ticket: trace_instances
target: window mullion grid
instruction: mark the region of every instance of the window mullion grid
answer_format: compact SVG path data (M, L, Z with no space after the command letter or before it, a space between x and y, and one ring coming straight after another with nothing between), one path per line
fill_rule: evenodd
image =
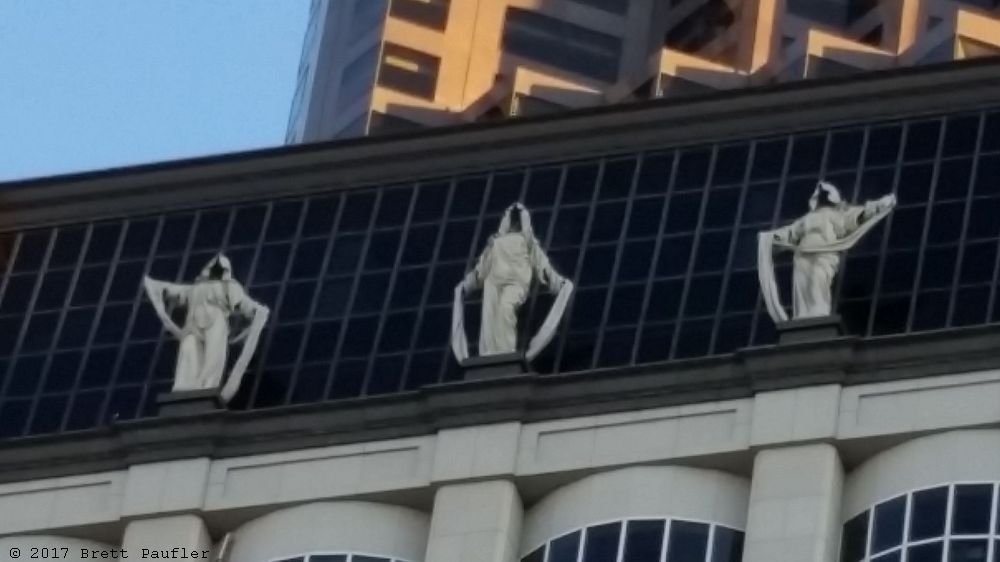
M779 182L776 198L776 204L772 212L772 217L770 225L771 230L777 228L781 220L781 214L785 190L787 186L790 164L796 139L796 135L790 135L790 140L786 149L786 156ZM751 329L749 336L750 345L753 346L756 339L758 321L761 315L767 312L763 311L761 291L758 291L752 317ZM819 177L823 177L825 170L830 146L832 142L832 131L828 130L824 135L824 145L820 164Z
M924 256L929 235L931 217L936 203L936 193L937 183L940 172L942 150L945 138L944 129L944 118L938 118L940 122L939 127L939 136L935 152L928 204L925 212L924 225L917 254L917 267L911 287L910 299L906 321L905 334L913 331L913 323L924 263Z
M47 350L41 373L42 379L39 383L39 387L33 398L27 419L30 423L33 419L42 395L44 394L44 385L49 375L48 371L51 365L52 359L58 344L58 339L69 311L73 290L78 280L86 252L81 251L74 265L67 292L59 312L59 317L55 326L52 341ZM53 249L58 240L60 229L53 229L54 233L52 243ZM86 245L89 241L89 229L85 232L83 249L86 250ZM40 273L39 283L44 283L44 277ZM59 430L62 431L62 421L60 421Z
M97 319L92 319L86 340L81 349L81 356L80 361L76 368L76 372L73 378L74 382L69 392L70 399L60 425L60 430L64 431L74 404L79 393L86 364L97 327ZM77 270L82 269L83 258L89 245L93 228L93 223L89 223L85 231L81 257L78 261ZM163 223L162 216L158 221L151 248L151 252L155 249ZM69 289L69 299L74 293L78 275L74 279ZM104 292L94 311L99 311L103 306ZM109 284L107 280L105 290ZM57 339L60 334L56 334Z
M998 251L994 264L992 279L990 286L990 292L987 305L987 313L986 322L989 323L992 318L997 295L998 276L1000 276L1000 251ZM981 117L982 125L981 129L985 130L986 124L985 112L981 112ZM976 154L975 159L977 163L981 156L982 149L980 145ZM970 192L974 192L975 185L973 182L970 186ZM1000 245L1000 238L999 236L995 244Z
M167 215L160 215L157 222L157 226L150 248L148 269L152 269L152 265L156 258L156 252L159 242L162 237L162 233L167 221ZM164 342L167 338L162 337L162 332L160 337L158 337L155 343L150 364L154 372L157 368L160 354L164 352ZM176 281L182 273L184 267L181 267L173 278Z
M401 388L405 389L412 365L412 359L417 347L418 336L429 297L432 285L435 280L434 274L437 266L440 253L440 247L443 242L453 199L457 186L457 180L453 177L448 180L448 191L442 216L439 223L439 230L435 239L431 257L427 265L427 270L425 274L425 283L419 301L410 341L406 348L407 352L405 359L401 381ZM439 381L441 376L441 368L447 360L445 357L434 378L435 382ZM413 199L419 196L424 184L420 184ZM450 346L443 353L450 351Z
M873 538L875 523L875 516L877 504L870 507L868 511L869 514L867 524L864 551L864 556L863 560L867 561L871 560L872 554Z
M866 165L867 151L871 134L871 125L865 125L864 134L860 151L859 161L855 170L853 184L850 189L851 196L849 197L845 194L846 190L842 193L843 200L849 204L856 202L861 188L861 181ZM839 256L840 264L839 270L833 281L833 286L831 286L831 302L832 312L835 313L840 302L840 298L843 286L843 279L845 278L847 265L844 253Z
M624 560L624 553L626 541L626 536L629 520L624 518L621 523L617 552L615 560L616 562ZM636 172L638 173L639 168L637 166Z
M995 561L997 556L996 541L996 536L998 503L998 486L995 482L993 485L992 496L990 507L990 516L989 527L987 531L988 542L987 549L987 561Z
M57 233L54 227L49 233L49 241L45 248L45 252L38 270L38 277L35 281L35 285L31 290L31 297L29 297L24 319L10 355L10 360L7 365L7 375L3 381L3 390L0 394L4 399L9 399L8 394L14 375L14 369L19 361L21 348L27 335L32 316L38 296L42 289L42 282L45 277L45 272L49 266L49 259L55 246ZM24 420L24 425L21 429L21 435L25 435L31 431L31 419L35 412L39 396L42 392L43 381L37 381L38 387L30 397L31 403L28 407L28 414ZM23 232L20 237L24 236Z
M904 507L903 530L900 546L900 561L904 560L906 555L906 548L909 542L911 523L911 515L913 507L913 498L914 494L912 491L906 494L905 506ZM874 515L874 507L872 512Z
M19 252L23 235L15 232L13 233L14 239L14 243L11 251L11 255L8 259L7 267L0 274L1 278L0 279L0 303L2 303L5 295L7 286L10 278L13 273L13 267L16 263L18 251Z
M878 255L874 283L870 300L870 306L863 336L867 336L873 333L876 307L880 294L882 277L884 272L894 213L889 213L885 220L885 233L881 242ZM901 180L904 158L904 152L910 128L904 126L901 131L899 147L895 164L893 184L891 192L897 194Z
M951 538L950 537L952 531L952 525L953 513L956 490L956 485L951 483L948 487L948 499L946 504L945 517L945 526L944 535L942 539L942 559L947 561Z
M543 249L547 254L550 249L552 233L554 233L558 210L558 204L561 199L563 191L563 185L565 181L567 173L567 165L559 166L559 178L557 182L556 193L546 231L539 241ZM530 306L528 313L525 317L525 325L530 327L535 316L536 311L538 307L537 302L537 286L534 290L535 296L531 299ZM522 198L526 198L530 175L539 168L544 169L544 167L536 167L525 173L525 182L522 191ZM567 325L562 323L564 327Z
M415 208L418 195L418 185L414 183L407 188L411 190L411 195L399 243L390 273L390 277L386 292L386 296L379 316L371 351L362 384L362 392L367 395L367 389L370 385L374 374L376 359L379 354L379 348L380 342L387 318L391 310L390 302L396 283L402 258L404 252L412 222L412 216ZM399 385L393 392L398 392L402 385L404 372L400 374Z
M515 337L515 341L523 340L522 335L529 341L531 337L529 330L535 312L538 290L538 286L533 276L533 281L527 292L525 300L521 307L521 314L518 315L517 327ZM531 174L531 168L525 166L517 201L523 204L526 199L526 194ZM535 224L532 222L533 235L544 252L548 249L547 245L542 245L542 242L534 231ZM552 225L551 215L549 224ZM530 213L533 209L528 209Z
M153 376L156 366L155 362L151 361L148 368L149 372L145 378L140 396L138 417L141 417L142 409L146 402L149 392L156 384ZM134 301L126 327L123 345L127 343L130 333L134 326L140 308L143 302L144 289ZM144 261L143 275L149 274L155 254L155 250L159 235L159 227ZM224 240L228 235L232 226L234 213L230 209ZM124 350L118 356L115 367L116 374L120 369L124 358ZM128 234L128 227L132 224L131 220L127 222L123 237L123 243ZM196 231L192 230L192 236L196 236ZM224 244L219 248L220 254L222 248ZM154 346L154 360L156 348Z
M113 281L114 272L117 267L124 244L126 232L123 223L113 254L109 263L108 276L105 280L99 303L96 309L98 316L97 320L92 324L91 331L87 346L89 351L93 344L93 340L99 328L107 302L108 294ZM99 420L105 420L118 377L114 370L117 366L118 357L125 351L120 347L117 351L116 362L110 375L106 393L99 412ZM140 406L137 404L137 411Z
M705 218L709 197L709 190L713 180L718 151L718 143L711 147L711 154L705 182L701 188L702 194L690 257L688 262L681 294L678 317L670 344L669 359L675 359L678 349L682 328L686 318L686 313L689 306L688 299L700 245L700 240L703 233Z
M605 335L608 330L608 322L613 300L613 289L618 286L618 275L627 238L627 234L631 219L631 213L642 166L644 162L644 154L640 153L636 158L636 162L627 197L624 218L620 233L615 246L616 250L607 292L598 332L595 342L591 361L591 365L600 364L600 353ZM599 194L601 186L597 184L596 189ZM634 339L638 339L637 332ZM653 267L652 261L649 267Z
M327 241L319 270L317 274L317 284L311 299L305 322L301 345L294 361L295 365L289 387L289 392L293 392L295 387L304 357L305 350L315 319L317 306L332 256L332 252L336 237L336 233L346 205L346 195L341 194L337 196L338 205L327 236ZM308 208L304 208L302 221L304 229L305 218L308 213ZM326 397L325 393L316 399L322 402ZM329 372L325 383L329 384ZM345 329L342 324L341 330Z
M714 353L722 318L725 310L724 304L732 271L732 263L735 258L735 247L741 228L742 216L749 190L750 175L756 152L757 142L751 142L746 161L744 173L741 183L736 215L732 224L727 258L722 271L722 277L716 310L714 314L713 327L709 343L709 354ZM790 135L786 144L786 152L783 163L783 173L787 163L792 144Z
M569 275L571 279L580 279L582 267L590 242L591 233L601 184L606 167L606 158L600 158L594 185L594 192L590 201L582 240L574 269ZM561 372L562 358L571 327L573 307L568 307L564 315L564 328L561 333L553 367L553 372ZM593 355L587 369L593 369ZM603 329L599 325L598 330ZM568 170L566 178L568 181Z
M710 562L713 558L714 550L714 537L716 532L717 526L716 524L709 524L709 531L707 540L707 544L705 560L706 562Z
M6 376L3 381L3 391L0 395L8 400L9 387L12 383L14 370L19 360L20 352L30 324L35 305L43 283L44 275L48 267L48 263L56 241L56 228L51 228L47 245L28 304L25 315L12 351L10 360L6 368ZM41 392L43 381L37 381L38 387L30 398L32 402L21 430L21 435L27 434L30 430L30 423L38 396Z
M274 201L265 206L265 214L261 221L260 228L257 239L253 246L254 252L246 278L242 283L249 298L253 298L251 286L265 241L265 235L273 213ZM246 408L252 408L260 383L263 364L262 354L256 353L257 360L255 365L252 359L246 371L254 370L253 382L247 394ZM234 223L239 215L239 208L233 210L234 216ZM242 385L245 389L247 383L243 381Z
M661 546L660 558L660 562L666 562L668 554L668 546L670 535L672 523L672 519L665 519L664 527L664 531L663 540Z
M476 245L482 232L483 224L486 220L486 211L494 180L495 170L487 176L486 184L483 188L483 196L474 229L472 239L472 243L466 257L464 271L469 272L475 265L478 253L481 250ZM442 365L438 380L442 379L440 373L447 373L446 369L448 359ZM457 192L461 182L459 178L456 178L453 192ZM446 356L453 356L449 352L451 348L449 340L449 345L446 345L444 352ZM465 305L464 300L461 302L463 315Z
M295 253L301 241L301 235L309 205L309 199L304 199L299 210L295 230L289 245L289 255L279 285L274 307L273 316L269 317L270 322L265 336L266 348L262 354L258 370L261 374L256 381L258 385L263 375L264 364L273 343L273 337L278 328L279 320L278 316L288 285L293 265ZM288 404L294 386L298 365L294 364L288 380L288 384L282 404ZM299 350L304 346L305 339L300 337Z
M951 327L954 320L955 306L959 290L961 269L964 261L967 238L967 234L973 199L973 189L978 171L978 158L974 157L972 161L972 165L968 182L959 241L958 246L958 253L952 281L945 327ZM973 152L974 156L979 153L985 126L983 114L979 112L979 123L975 145ZM991 314L991 309L987 309L987 322ZM946 134L948 120L944 120Z
M38 272L25 312L24 319L19 329L6 370L6 377L2 380L3 386L0 395L7 400L10 386L12 382L14 369L18 361L22 345L27 333L32 317L37 298L42 286L44 275L54 247L56 236L56 229L52 228L50 232L43 257ZM27 430L30 419L26 419L22 434ZM21 233L20 238L24 237L25 233Z
M637 363L642 336L645 327L647 312L656 275L656 268L665 235L664 230L672 197L672 187L677 172L680 150L674 150L670 152L672 156L670 173L662 195L664 203L657 229L652 256L653 263L650 264L650 269L646 278L639 320L637 326L636 337L632 348L630 365ZM675 331L677 322L675 318Z
M347 302L345 306L342 324L337 340L334 345L335 352L331 361L323 394L324 399L329 396L333 386L334 378L337 374L337 367L346 336L353 310L354 304L363 270L365 261L373 235L374 227L385 187L381 185L375 192L375 198L365 232L365 237L353 275ZM343 204L347 206L347 197L345 196ZM359 392L363 395L364 387Z

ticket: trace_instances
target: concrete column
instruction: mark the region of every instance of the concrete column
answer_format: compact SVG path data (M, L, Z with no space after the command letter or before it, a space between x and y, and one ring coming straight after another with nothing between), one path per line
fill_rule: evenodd
M167 517L138 520L128 523L125 530L122 547L128 554L128 560L161 560L165 559L210 560L212 545L212 541L203 521L195 515L179 515Z
M836 562L839 545L840 528L839 519L844 476L838 451L828 443L761 450L755 457L748 515L744 562Z
M523 504L516 488L510 481L494 480L482 482L448 485L441 488L436 493L427 550L424 560L436 562L517 562L523 515Z

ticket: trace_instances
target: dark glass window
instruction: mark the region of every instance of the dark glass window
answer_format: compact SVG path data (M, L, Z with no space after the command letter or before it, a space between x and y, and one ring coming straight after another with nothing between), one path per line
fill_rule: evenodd
M185 249L192 232L194 221L194 215L181 215L168 218L163 224L158 243L157 253L161 255L163 254L180 252ZM88 248L98 245L95 241L97 238L92 238ZM253 226L247 225L247 228L259 228L259 224ZM104 254L107 249L97 251ZM108 236L107 231L103 236ZM241 224L238 220L236 224ZM252 241L256 241L255 237Z
M13 271L16 273L37 272L42 265L49 243L51 231L44 230L26 233L22 235L14 264Z
M791 175L814 173L818 172L821 166L825 147L826 139L824 135L804 135L795 137L792 144L792 152L788 164L788 171Z
M641 194L662 193L666 192L668 188L672 171L674 158L672 153L652 153L644 156L642 166L637 185L637 192Z
M946 123L946 134L942 150L942 156L970 155L975 149L979 127L980 118L979 114L974 114L949 118Z
M950 541L949 546L948 558L949 562L987 562L988 550L988 539L975 540L965 539L963 540L954 540Z
M993 485L987 484L975 485L959 485L955 487L952 511L951 534L972 534L987 533L989 529L990 516L993 493Z
M613 560L617 557L619 540L621 532L622 523L611 523L608 524L590 527L586 530L586 536L584 545L582 562L603 562L609 560Z
M545 554L545 547L540 547L523 558L522 557L521 562L544 562Z
M866 165L883 165L896 163L898 156L901 139L901 127L897 126L886 126L872 129L869 133L865 161Z
M668 549L667 562L703 562L706 557L709 526L705 524L675 520L671 522Z
M593 196L597 178L600 170L596 164L583 163L570 166L567 170L566 178L564 184L561 203L583 203L590 202Z
M754 157L751 176L751 180L763 180L777 178L781 173L784 166L787 149L787 141L783 139L769 141L758 142L755 147Z
M48 267L51 268L73 266L79 260L84 241L86 234L86 229L81 227L75 228L63 228L59 229L49 262Z
M504 50L515 55L585 76L608 82L617 81L621 48L621 42L618 38L533 11L509 6L505 20L502 43Z
M748 145L732 145L719 148L714 168L713 177L713 185L724 185L741 183L744 178L749 150Z
M943 536L945 527L945 513L948 496L948 487L941 487L913 493L911 504L909 540L913 541Z
M664 538L664 521L656 520L640 520L628 522L626 532L623 556L623 562L659 562Z
M849 520L844 526L843 533L840 562L858 562L864 559L866 551L866 547L868 528L869 512L865 511Z
M783 137L727 139L723 143L684 147L650 146L649 151L611 154L497 170L481 168L459 177L401 178L397 185L352 186L350 190L90 223L0 235L0 270L0 351L11 396L40 408L44 388L47 409L58 405L52 393L66 393L66 427L85 428L118 416L151 415L156 388L134 390L148 381L169 385L176 348L141 290L142 275L173 282L190 282L217 251L224 248L248 293L274 310L260 345L260 365L251 370L256 380L233 407L261 406L395 391L462 376L447 348L453 291L498 227L502 210L516 199L529 203L535 232L556 269L579 286L559 337L534 364L541 374L732 352L750 343L767 346L778 338L772 321L760 311L756 270L757 233L802 215L820 174L837 184L850 202L862 202L896 188L901 205L843 259L837 306L850 333L865 336L980 324L1000 318L1000 301L990 310L1000 231L1000 155L976 153L979 136L987 151L999 148L988 122L980 133L981 113L965 114L806 132ZM552 296L533 291L523 312L523 344L543 320ZM480 304L476 294L469 299L466 323L475 342ZM775 260L783 295L789 295L790 255ZM53 427L49 416L24 420L23 431L34 432ZM881 524L873 521L873 549L887 548ZM81 412L86 401L115 405L105 412ZM23 374L37 361L43 367L32 385ZM927 532L923 516L914 518L913 533ZM875 520L893 503L872 509Z
M831 171L855 167L860 159L862 145L864 140L864 132L859 130L850 130L846 131L839 131L832 134L828 151L826 168Z
M581 531L575 531L551 542L549 549L548 562L576 562L578 558Z
M876 506L875 510L872 543L870 547L871 553L877 553L899 545L903 539L903 529L906 504L906 495L894 499Z
M716 526L713 541L712 558L710 562L738 562L742 560L744 537L744 533L724 527Z
M936 120L920 122L913 123L908 127L904 157L908 161L932 158L937 152L940 130L940 121Z

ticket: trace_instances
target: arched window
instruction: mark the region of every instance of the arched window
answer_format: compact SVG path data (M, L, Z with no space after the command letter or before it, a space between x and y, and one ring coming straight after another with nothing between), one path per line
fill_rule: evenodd
M946 484L916 490L887 499L853 517L844 524L841 546L840 562L918 562L947 560L951 562L991 562L1000 560L1000 521L997 516L997 487L995 483L972 482Z
M548 541L523 558L521 562L738 562L742 559L744 535L742 531L711 523L686 520L649 517L601 523L567 533Z

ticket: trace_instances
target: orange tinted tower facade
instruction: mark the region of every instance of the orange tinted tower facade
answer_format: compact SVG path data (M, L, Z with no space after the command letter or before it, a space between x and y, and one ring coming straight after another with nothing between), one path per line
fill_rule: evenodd
M313 0L286 140L292 144L531 115L653 98L693 96L726 89L1000 54L1000 3L996 0L336 0Z

